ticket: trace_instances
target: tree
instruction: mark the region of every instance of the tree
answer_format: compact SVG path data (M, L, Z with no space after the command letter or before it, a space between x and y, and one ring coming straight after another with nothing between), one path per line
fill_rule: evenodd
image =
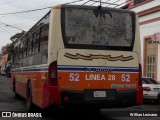
M11 44L7 46L6 45L8 56L7 62L8 61L12 60L11 59L11 56L13 48L13 43Z
M22 33L17 33L10 38L10 40L13 42L8 46L7 46L8 60L6 61L10 61L11 60L11 56L13 52L13 47L15 42L21 38L26 32L24 31L20 32Z
M17 33L10 38L10 39L12 42L13 44L15 42L20 38L27 32L23 31L21 33Z

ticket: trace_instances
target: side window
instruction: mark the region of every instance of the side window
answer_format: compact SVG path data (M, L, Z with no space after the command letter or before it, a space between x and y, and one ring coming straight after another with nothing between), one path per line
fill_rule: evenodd
M30 36L29 39L29 47L28 45L29 51L29 56L31 56L33 52L33 39L32 38L34 37Z
M17 55L18 50L18 46L16 46L15 49L15 61L19 60L18 59L18 53Z
M17 45L14 49L14 67L18 67L17 65L18 57L18 53L17 55L18 50L18 46Z
M20 56L20 59L22 59L22 43L20 43L20 54L19 52Z
M21 59L21 44L19 44L19 54L18 52L19 56L19 59Z
M23 41L22 50L23 48L23 58L26 57L25 50L25 41Z
M16 52L16 47L14 47L13 52L13 61L15 65L17 54L16 55L17 50Z
M48 38L49 28L49 24L45 24L42 28L41 26L40 32L41 30L40 35L40 51L42 54L42 64L43 64L47 63L48 57Z
M29 36L27 39L27 56L29 56L29 45L30 47Z
M36 52L36 34L34 32L33 37L33 56Z
M15 47L13 50L12 60L13 58L13 64L15 61Z
M39 53L40 49L40 44L39 46L40 42L40 30L38 30L35 35L35 53Z
M19 61L20 58L20 43L18 46L17 53L17 57Z
M22 54L22 60L24 56L24 45L23 40L21 44Z
M18 44L17 44L14 49L14 54L13 59L16 66L19 64L17 63L23 63L19 65L22 66L26 66L33 65L46 64L48 60L48 45L49 27L49 15L48 15L44 18L29 31L21 40L18 46Z
M26 38L25 43L25 48L26 46L25 50L26 58L28 55L27 56L28 50L28 40Z

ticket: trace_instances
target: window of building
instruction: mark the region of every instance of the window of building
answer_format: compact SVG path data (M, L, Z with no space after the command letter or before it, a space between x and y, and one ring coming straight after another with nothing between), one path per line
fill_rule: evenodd
M146 67L147 65L147 76L153 78L155 78L155 56L147 56L148 61L147 62Z
M145 53L144 59L145 65L145 71L144 69L145 76L150 77L154 79L156 78L155 74L156 76L156 56L157 58L156 53L157 44L153 42L150 38L149 38L145 40L145 51L144 49Z

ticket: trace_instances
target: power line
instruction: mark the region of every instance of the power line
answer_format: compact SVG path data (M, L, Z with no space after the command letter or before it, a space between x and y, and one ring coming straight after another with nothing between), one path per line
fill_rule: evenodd
M9 25L2 22L0 22L2 24L6 26L6 27L10 27L21 31L25 31L21 29L20 28Z
M129 2L127 1L124 2L114 7L115 8L120 6L124 7L122 6L127 5L134 3L134 1Z
M0 30L0 33L4 32L4 31L8 33L6 34L11 34L9 31L4 28L4 25L1 32Z
M46 9L50 8L52 7L44 7L46 8L35 9L26 11L22 11L18 12L8 13L0 14L0 15L4 15L17 14L21 13L32 12ZM111 0L106 0L106 2L102 2L102 4L116 5L113 7L117 7L122 5L126 3L128 2L124 2L120 4L115 4L118 2L120 2L120 0L115 0L117 1L110 3L109 1ZM17 27L12 26L4 23L2 22L0 22L2 24L9 27L19 30L23 31L23 30ZM83 5L88 3L89 2L99 3L98 2L97 0L87 0L86 2L81 5ZM73 1L69 3L64 3L66 4L70 4L85 1L83 0L75 0L77 1ZM130 3L132 3L131 1Z
M35 9L24 11L15 12L9 13L1 13L0 15L8 15L15 14L26 13L38 11L51 8L53 7L46 7L44 8ZM115 5L115 7L117 7L125 3L128 3L126 2L125 2L121 4L115 4L121 0L118 0L112 3L108 2L109 1L111 1L109 0L108 1L104 2L101 2L102 4ZM77 1L73 1L71 2L65 3L65 5L70 4L76 3L84 1L85 0L75 0ZM100 2L96 0L88 0L88 1L82 4L83 5L84 5L89 2L95 2L91 4L94 4ZM14 0L14 1L15 1L16 0Z
M102 3L103 4L101 5L106 4L111 0L106 0L106 2Z
M81 5L84 5L90 2L90 0L87 1Z
M47 7L43 8L36 9L25 11L14 12L10 13L6 13L0 14L1 15L8 15L15 14L26 13L31 12L38 11L51 8L52 7Z
M110 0L103 1L97 0L76 0L71 2L65 3L65 5L70 4L77 4L81 2L85 2L80 5L90 5L91 6L95 4L102 3L100 4L104 6L105 5L112 6L110 5L115 6L120 6L120 3L122 5L120 2L124 1L122 0L123 1L119 0L112 1ZM93 2L90 4L88 3ZM125 1L123 4L126 3ZM118 3L119 3L119 4L118 5Z
M85 0L75 0L77 1L67 2L69 3L64 3L64 5L75 3L80 2Z
M20 23L18 23L19 24L24 23L22 22L26 22L29 21L27 22L32 21L38 20L43 16L38 16L34 17L27 17L29 18L25 17L24 19L20 18L16 18L8 19L4 18L6 19L1 19L1 21L5 21L5 23L8 22L6 23L11 22L17 24L17 23L18 22L20 21ZM13 24L12 23L12 25L13 25Z
M0 4L1 5L7 4L13 2L18 1L19 0L12 0L7 2L1 3Z
M107 7L116 3L120 1L121 0L118 0L109 5ZM117 5L118 5L118 4L117 3Z
M114 5L118 5L115 3L109 3L108 1L106 2L102 2L104 1L100 2L103 4ZM95 3L99 3L99 1L97 0L89 0Z

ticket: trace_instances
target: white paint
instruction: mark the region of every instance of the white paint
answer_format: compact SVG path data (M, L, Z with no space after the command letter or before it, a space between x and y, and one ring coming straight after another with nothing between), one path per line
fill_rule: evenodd
M140 6L136 7L130 10L132 10L138 12L143 11L147 9L153 8L154 7L160 5L160 0L155 0L150 2L149 2Z
M155 33L160 32L160 21L155 21L157 22L154 22L146 24L140 26L140 35L142 55L141 58L142 56L142 65L143 67L144 60L143 56L144 54L144 37L152 35ZM153 0L155 1L149 2L140 6L136 7L132 9L130 9L138 13L139 12L155 7L159 5L160 5L160 0ZM139 22L143 22L147 20L149 20L160 17L160 11L157 11L157 12L149 14L150 15L146 15L139 18ZM160 71L160 61L159 63L160 59L160 43L158 46L158 58L157 62L158 60L157 67L157 80L159 80L160 82L160 74L158 74ZM143 69L145 68L141 68Z
M105 80L105 76L102 74L103 75L99 74L86 74L85 77L86 80Z
M157 55L158 59L158 64L157 68L158 68L157 72L157 79L159 83L160 81L160 74L159 75L158 73L160 73L160 62L159 63L160 57L160 52L158 52L158 57ZM160 51L160 43L158 46L158 51ZM160 26L159 25L159 27L160 27Z
M159 14L160 16L160 11L147 15L140 17L139 22L143 22L149 20L159 17L160 17Z

